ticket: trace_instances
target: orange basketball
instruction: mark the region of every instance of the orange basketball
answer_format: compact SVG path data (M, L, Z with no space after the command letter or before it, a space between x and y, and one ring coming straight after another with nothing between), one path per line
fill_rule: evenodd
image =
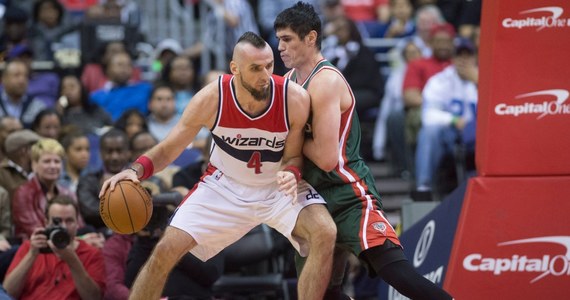
M115 232L122 234L129 234L137 232L144 228L152 217L153 207L151 195L139 184L129 180L124 180L117 183L112 193L109 187L100 201L100 215L106 226Z

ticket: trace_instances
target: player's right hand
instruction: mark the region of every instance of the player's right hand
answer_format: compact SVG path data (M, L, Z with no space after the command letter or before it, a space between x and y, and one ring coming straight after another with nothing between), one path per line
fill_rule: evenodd
M279 190L287 195L289 195L293 197L293 202L294 204L297 200L297 192L298 184L296 178L294 174L288 171L278 171L277 174L277 182L279 185Z
M140 183L140 182L137 175L135 171L131 169L126 169L114 175L110 178L104 181L100 192L99 195L100 198L104 195L108 187L112 191L114 191L116 185L119 181L126 180L130 180L136 183Z

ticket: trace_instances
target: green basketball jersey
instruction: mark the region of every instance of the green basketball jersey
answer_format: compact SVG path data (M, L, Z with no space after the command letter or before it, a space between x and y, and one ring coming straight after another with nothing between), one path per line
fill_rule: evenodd
M305 157L303 172L303 178L313 186L318 191L336 186L349 184L357 182L367 177L371 173L360 155L361 130L359 120L355 110L355 100L350 87L345 78L346 83L351 95L351 107L341 115L341 120L339 136L340 137L338 165L332 172L326 172L317 167L313 162ZM338 69L328 61L323 59L318 63L304 82L297 82L307 90L312 78L318 73L323 71L328 72L337 72L344 80L344 77ZM296 82L296 69L293 69L289 74L289 78Z

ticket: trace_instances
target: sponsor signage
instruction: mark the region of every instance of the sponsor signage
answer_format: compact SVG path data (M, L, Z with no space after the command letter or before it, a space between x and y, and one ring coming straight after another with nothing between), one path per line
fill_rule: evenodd
M544 177L478 177L470 180L467 190L465 200L458 227L444 286L457 299L567 299L570 294L570 223L567 218L570 207L570 177Z
M570 175L570 135L565 133L570 124L570 58L568 54L570 43L570 0L553 0L545 1L523 0L514 1L499 0L495 1L484 1L483 7L480 56L480 74L477 126L476 161L479 174L484 176L553 175Z
M423 218L403 233L400 237L404 250L405 254L409 261L418 272L431 281L441 287L446 277L447 267L451 251L459 216L463 202L465 192L466 184L462 184L439 205ZM408 299L400 294L393 288L382 281L380 288L379 299L399 300Z

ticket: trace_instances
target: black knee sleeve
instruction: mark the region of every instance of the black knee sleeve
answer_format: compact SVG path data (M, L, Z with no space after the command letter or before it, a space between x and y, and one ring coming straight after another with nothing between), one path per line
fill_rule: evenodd
M442 299L449 300L453 298L450 295L442 289L424 277L417 273L408 261L398 261L387 265L382 268L379 273L380 277L387 283L393 287L403 295L411 299L430 299L434 300Z

